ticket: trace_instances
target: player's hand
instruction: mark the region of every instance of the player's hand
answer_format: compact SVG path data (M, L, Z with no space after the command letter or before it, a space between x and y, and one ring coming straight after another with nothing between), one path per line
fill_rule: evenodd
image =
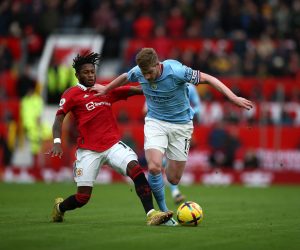
M236 104L238 106L246 109L249 110L253 108L253 103L249 100L246 99L242 97L237 97L231 101Z
M52 148L49 152L45 153L51 155L51 157L57 157L61 158L63 154L63 152L62 147L60 143L54 143Z
M98 93L94 94L96 96L105 95L107 92L106 87L104 85L96 84L94 86L90 88L90 91L94 91Z

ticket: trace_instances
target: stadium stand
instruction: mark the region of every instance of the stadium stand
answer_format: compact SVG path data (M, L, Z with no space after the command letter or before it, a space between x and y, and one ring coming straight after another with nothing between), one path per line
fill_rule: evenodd
M203 118L200 124L195 124L195 144L191 158L198 159L197 169L212 168L206 160L211 150L208 141L208 135L217 122L224 122L226 130L236 129L241 144L236 156L236 160L234 166L223 166L230 168L239 168L241 162L248 151L253 151L260 160L260 169L276 168L276 164L270 160L275 153L281 156L284 168L300 172L299 164L295 164L300 156L300 44L300 4L298 0L280 1L193 1L165 1L161 0L149 1L102 1L98 0L52 1L33 0L19 1L4 0L0 4L0 133L1 137L0 160L0 173L18 166L14 166L13 162L4 164L4 147L10 139L9 145L16 145L14 149L21 145L24 138L20 116L20 90L25 82L19 81L24 72L29 68L32 76L37 80L36 74L39 61L47 40L51 34L101 34L105 39L104 46L102 51L103 61L118 60L121 66L109 75L117 75L133 66L136 52L142 47L152 47L156 48L162 60L166 58L178 59L189 66L217 76L237 93L249 98L256 104L253 112L243 112L229 104L220 93L204 86L197 87L203 106ZM120 122L120 130L122 134L129 130L139 150L143 148L143 115L144 97L135 97L116 103L113 109ZM56 171L66 166L71 168L73 157L64 160L50 159L41 151L40 161L41 167L52 168ZM17 125L17 135L13 144L8 124L12 119ZM66 147L66 155L74 155L74 144ZM37 90L42 96L46 96L45 87L39 84ZM99 74L98 81L105 84L112 79L104 79ZM69 138L67 125L64 131L65 138ZM43 150L52 144L46 141Z

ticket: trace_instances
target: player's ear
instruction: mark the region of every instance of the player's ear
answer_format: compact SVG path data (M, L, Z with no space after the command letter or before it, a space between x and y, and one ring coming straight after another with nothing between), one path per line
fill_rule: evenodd
M77 71L75 74L75 75L78 80L79 80L79 75Z

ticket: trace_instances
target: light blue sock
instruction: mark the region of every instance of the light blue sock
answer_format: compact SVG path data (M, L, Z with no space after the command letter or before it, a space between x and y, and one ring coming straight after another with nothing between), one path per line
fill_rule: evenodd
M169 187L173 198L177 196L179 193L180 195L180 192L178 186L179 185L174 185L170 183L169 182Z
M161 173L157 175L153 175L149 173L148 176L148 181L151 188L154 196L159 207L161 211L168 211L168 209L166 205L165 197L164 182L162 173Z

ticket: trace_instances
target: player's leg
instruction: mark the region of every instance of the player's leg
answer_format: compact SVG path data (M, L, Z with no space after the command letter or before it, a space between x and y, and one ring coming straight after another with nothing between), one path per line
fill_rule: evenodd
M152 195L151 189L147 180L141 167L138 163L137 161L133 160L128 163L127 168L127 176L131 178L134 184L136 192L142 203L145 211L147 213L153 209L154 209Z
M179 188L179 185L174 185L168 182L169 190L170 188L171 195L176 205L177 204L178 204L184 201L185 199L185 197L181 192ZM164 157L163 160L163 167L166 168L168 162L166 157Z
M77 193L69 196L69 197L64 200L64 199L60 197L55 199L55 202L52 214L53 221L56 222L61 222L63 221L64 213L69 210L73 210L77 208L80 208L86 204L87 204L90 198L92 191L92 187L87 186L77 187Z
M76 155L77 155L77 159L74 165L74 178L77 185L77 193L72 195L65 199L59 197L55 199L55 203L52 214L52 218L54 222L62 222L63 220L64 214L66 211L73 210L77 208L80 208L87 204L91 196L94 182L97 176L101 162L103 157L99 157L99 153L87 150L78 149Z
M179 183L185 168L186 161L182 161L170 160L169 158L169 163L167 168L165 170L167 178L167 179L171 184L176 185Z
M168 160L168 165L165 171L167 178L170 183L174 185L178 185L184 171L188 155L190 143L191 136L193 131L193 125L191 121L190 123L186 124L173 124L170 126L169 141L168 147L166 151L166 155Z
M132 161L128 164L127 169L127 175L131 178L134 183L136 192L140 199L143 205L145 211L147 215L147 224L150 225L158 225L166 221L172 217L173 213L174 212L168 211L165 213L157 211L154 210L152 195L151 189L143 171L141 167L138 163L137 161Z
M137 156L133 150L128 146L122 142L119 142L110 149L107 157L109 165L118 172L131 178L134 184L136 192L141 201L142 204L147 215L147 225L157 225L162 223L170 218L174 212L168 211L164 213L160 212L154 210L152 195L151 189L143 171L137 160Z
M166 205L165 196L164 181L162 173L162 162L164 154L168 144L168 128L167 123L155 119L147 118L146 116L145 121L144 131L145 139L144 146L145 152L148 168L148 181L153 193L159 207L163 211L167 211L168 209Z
M161 166L163 156L162 152L156 149L146 149L145 154L148 166L148 181L151 188L154 196L159 207L161 211L168 211L168 210L165 199L165 186Z
M185 197L181 192L179 188L179 185L174 185L170 183L169 184L169 190L170 188L171 195L173 199L175 204L177 205L181 203L186 199Z
M63 213L69 210L73 210L77 208L80 208L87 204L91 196L93 187L87 186L79 186L81 187L77 187L77 193L72 195L67 198L62 202L58 205L58 210Z

